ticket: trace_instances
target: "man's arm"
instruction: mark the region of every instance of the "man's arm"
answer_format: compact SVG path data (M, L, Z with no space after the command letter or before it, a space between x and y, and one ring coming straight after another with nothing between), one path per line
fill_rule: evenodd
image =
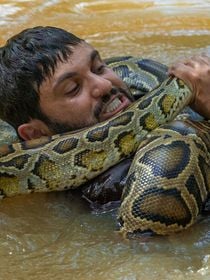
M210 58L204 54L200 56L192 57L192 58L177 62L172 65L169 69L168 73L177 77L183 80L191 89L195 94L195 98L189 106L194 110L206 118L210 120Z

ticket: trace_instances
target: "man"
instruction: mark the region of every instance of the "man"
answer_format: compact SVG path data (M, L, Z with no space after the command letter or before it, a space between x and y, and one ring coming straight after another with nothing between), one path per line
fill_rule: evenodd
M51 135L90 126L94 124L108 119L126 108L132 101L128 88L118 76L105 64L96 50L85 41L66 31L53 27L36 27L25 30L8 40L5 46L1 48L0 67L0 118L12 125L23 140L38 138L45 135ZM210 59L204 55L196 58L177 63L169 69L169 73L183 79L189 86L195 94L195 98L189 105L206 118L210 118Z
M128 89L122 81L102 60L98 52L84 41L69 33L60 29L49 27L44 28L39 27L27 30L10 39L1 51L1 99L2 101L0 106L1 118L15 127L20 137L25 140L36 138L46 135L50 135L86 127L107 119L124 109L131 103L131 99Z

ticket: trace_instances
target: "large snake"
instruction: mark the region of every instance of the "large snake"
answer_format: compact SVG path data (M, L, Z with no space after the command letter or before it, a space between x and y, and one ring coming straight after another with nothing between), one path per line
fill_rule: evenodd
M126 234L141 231L150 231L160 234L168 234L188 227L195 222L203 207L210 192L210 157L209 134L210 130L208 122L180 121L162 126L166 123L173 120L192 99L193 95L187 86L180 80L176 78L166 78L166 67L153 61L137 59L127 57L107 61L129 86L133 92L144 96L132 104L128 109L109 120L88 128L75 132L23 142L1 145L0 150L0 189L2 197L8 197L23 193L42 192L71 189L75 188L95 177L127 157L136 153L129 171L119 213L119 219L121 226L121 231Z

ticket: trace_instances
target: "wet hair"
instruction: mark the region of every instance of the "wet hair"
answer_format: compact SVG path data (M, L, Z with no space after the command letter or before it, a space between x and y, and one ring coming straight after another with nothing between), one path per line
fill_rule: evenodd
M10 38L3 47L0 48L0 118L7 122L16 129L22 124L30 121L30 119L36 118L48 123L49 119L41 112L39 101L39 88L43 81L54 73L56 66L59 61L66 61L72 52L71 47L84 42L84 41L73 34L59 28L47 26L45 27L40 26L24 30L18 34Z

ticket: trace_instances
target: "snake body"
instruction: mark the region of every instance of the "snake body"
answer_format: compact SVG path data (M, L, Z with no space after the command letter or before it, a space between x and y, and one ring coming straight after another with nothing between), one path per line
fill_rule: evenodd
M192 99L193 95L187 86L180 80L176 78L165 78L166 67L154 62L129 58L121 58L107 61L113 68L131 88L133 92L144 96L132 104L128 109L109 120L91 127L72 133L41 138L37 140L1 145L0 150L0 189L2 198L24 193L56 191L75 188L95 177L122 160L136 153L128 177L123 196L119 214L119 219L121 226L121 231L127 233L137 231L151 230L159 234L167 234L187 227L194 223L208 196L210 187L209 170L209 128L208 124L201 123L199 129L190 132L186 135L172 127L162 127L161 125L173 120ZM156 172L156 166L163 157L161 173ZM173 204L177 206L178 211L174 218L170 218L174 208ZM160 203L165 205L163 216L159 207ZM168 172L176 173L176 178L167 176ZM172 155L169 171L167 168L167 162ZM181 220L186 220L184 225L176 226ZM200 192L201 200L194 194ZM182 165L187 152L188 157ZM188 185L192 185L192 191ZM190 201L191 197L195 204ZM170 187L174 184L174 189ZM161 227L156 226L161 223ZM184 195L181 191L182 186ZM174 156L178 155L178 159ZM204 160L205 164L201 164Z
M121 208L120 206L119 220L121 224L121 231L127 234L137 232L141 229L141 231L151 231L160 234L169 234L180 231L195 223L197 217L201 214L210 193L210 127L208 121L198 122L190 120L177 120L156 129L146 136L139 146L129 171L125 190L123 194Z

